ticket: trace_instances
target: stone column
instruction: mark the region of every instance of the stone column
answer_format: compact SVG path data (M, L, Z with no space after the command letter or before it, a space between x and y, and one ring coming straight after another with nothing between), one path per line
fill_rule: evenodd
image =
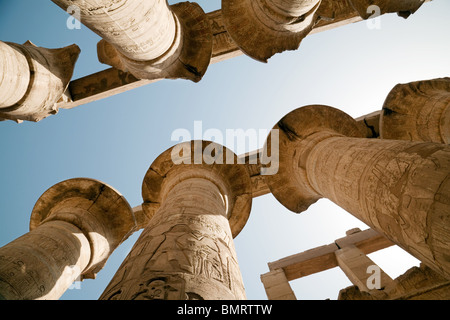
M396 13L400 16L404 18L408 17L419 9L423 3L432 0L348 0L351 4L360 15L364 19L368 19L374 16L387 13Z
M103 38L98 47L99 58L101 62L109 64L117 68L131 73L139 79L174 78L185 78L195 81L199 81L206 71L210 61L212 49L212 35L206 15L198 4L188 2L176 5L173 10L168 6L167 1L151 0L144 1L135 0L100 1L84 0L51 0L65 10L79 12L81 22L86 26Z
M249 56L261 62L265 62L276 53L282 52L288 50L297 50L301 42L308 34L312 30L317 18L315 14L321 3L321 0L222 0L222 12L226 28L229 34L242 51Z
M13 120L19 122L24 120L37 122L48 116L58 112L57 101L61 98L69 83L73 74L74 67L80 52L79 46L73 45L59 49L49 49L38 47L28 41L23 45L0 42L0 120Z
M387 97L382 109L380 121L380 137L384 139L388 139L432 142L450 144L450 78L441 78L432 80L420 81L404 84L399 84L393 88Z
M38 200L33 210L30 225L30 232L6 245L0 249L0 299L15 300L51 300L60 298L63 294L76 279L93 278L103 267L110 255L120 243L126 239L134 230L135 222L132 210L127 201L115 190L103 183L95 180L81 178L64 181L48 189Z
M450 278L450 264L448 260L450 237L450 203L449 199L450 181L450 147L444 144L361 138L356 121L341 111L327 106L307 106L293 111L283 118L274 128L279 129L280 168L277 174L265 177L270 190L283 205L295 212L305 211L309 206L321 198L328 198L435 270ZM272 149L269 143L266 148Z
M151 219L133 248L100 298L104 300L150 300L154 299L175 300L233 300L246 298L236 255L233 240L244 226L249 216L252 198L250 178L245 166L222 161L227 152L225 148L214 143L197 141L180 145L166 151L155 160L146 175L143 184L143 209ZM202 155L216 153L212 158L202 160ZM234 154L230 159L237 163L237 158Z

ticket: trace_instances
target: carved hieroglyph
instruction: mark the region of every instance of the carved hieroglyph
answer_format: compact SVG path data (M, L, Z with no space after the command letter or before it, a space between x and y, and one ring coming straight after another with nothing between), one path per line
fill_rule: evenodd
M317 19L316 12L322 0L222 0L222 12L226 28L229 34L242 51L251 57L259 61L265 62L276 53L282 52L288 50L295 50L299 48L300 43L308 34L312 29Z
M270 190L281 203L294 212L302 212L319 199L324 197L329 199L365 223L373 228L429 266L447 277L450 277L450 265L448 257L450 238L450 147L444 144L390 140L358 138L358 126L353 119L337 109L325 106L309 106L295 110L283 118L274 128L280 129L280 168L278 174L266 177Z
M79 178L64 181L50 188L39 198L33 210L30 223L30 232L6 245L0 249L0 299L14 300L57 299L64 293L75 280L81 280L85 278L95 278L96 273L100 271L115 248L127 238L134 230L136 225L132 210L127 201L116 190L101 182L90 179Z
M387 139L435 142L450 144L450 77L430 80L413 82L405 84L399 84L393 88L387 97L382 110L380 121L380 138Z
M242 228L250 213L251 199L251 184L249 175L243 165L217 164L186 164L174 165L171 158L171 149L162 154L152 165L146 175L143 185L144 211L157 211L146 215L153 216L129 254L100 298L104 300L149 300L153 299L190 300L245 299L245 293L233 242L233 238ZM200 142L200 150L216 145L221 154L224 147L209 143ZM191 152L183 147L183 159L189 158ZM183 145L190 148L191 143Z
M49 49L38 47L28 41L23 45L0 42L0 120L13 120L19 122L24 120L37 122L48 116L58 112L57 101L61 98L69 83L73 74L74 67L80 52L79 46L73 45L59 49Z
M187 2L168 7L167 1L155 0L142 1L138 0L118 0L112 1L100 0L51 0L66 11L72 6L79 10L81 22L104 39L98 45L99 61L109 64L123 71L129 72L139 79L182 78L199 81L205 73L210 63L212 48L212 35L209 22L205 13L198 4Z

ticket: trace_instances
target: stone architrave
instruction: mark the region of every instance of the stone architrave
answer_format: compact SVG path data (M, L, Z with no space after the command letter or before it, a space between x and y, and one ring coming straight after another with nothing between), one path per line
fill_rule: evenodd
M234 300L245 299L245 292L234 246L233 240L243 228L249 216L252 198L250 177L244 165L237 164L237 157L224 147L211 142L194 141L178 145L161 154L150 167L143 182L143 209L148 217L152 217L129 254L100 298L102 300L151 300L155 299L174 300ZM229 159L235 163L230 165Z
M393 88L387 97L382 110L380 118L380 137L384 139L419 141L423 141L450 144L450 78L442 78L437 79L413 82L405 84L399 84Z
M195 81L200 81L210 63L212 51L212 35L208 18L199 5L195 3L185 2L169 7L166 1L150 0L146 1L136 0L97 1L75 0L51 0L66 11L74 6L78 11L83 24L103 38L98 45L98 53L100 62L109 64L120 70L131 73L138 79L183 78Z
M30 232L0 248L0 300L50 300L59 299L75 280L93 279L102 268L111 254L134 230L136 224L131 207L123 196L111 187L97 180L78 178L61 182L50 188L39 198L33 210L30 223Z
M427 265L446 277L450 278L450 264L448 260L450 237L450 149L448 145L435 143L361 138L360 128L354 119L341 111L332 107L316 105L300 108L291 112L278 122L274 129L280 129L279 156L279 170L277 174L265 177L272 194L287 208L295 212L303 212L320 198L327 198L341 207L404 249ZM265 148L270 153L270 138Z
M22 45L0 41L0 120L29 121L38 121L58 112L57 102L62 96L70 82L80 51L79 46L73 45L59 49L49 49L38 47L29 41Z
M310 32L313 28L317 18L316 12L321 3L321 0L222 0L222 12L225 26L230 36L242 51L249 56L261 62L265 62L275 54L288 50L297 50L301 42Z

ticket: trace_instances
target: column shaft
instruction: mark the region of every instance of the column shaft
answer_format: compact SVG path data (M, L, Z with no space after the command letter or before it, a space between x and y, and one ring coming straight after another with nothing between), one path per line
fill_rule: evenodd
M5 43L0 41L0 98L1 96L0 105L0 109L16 104L20 101L27 91L30 79L30 72L28 63L26 57L21 52Z
M161 206L144 231L100 299L140 300L155 299L180 300L215 299L245 299L245 294L227 215L228 200L222 187L212 179L192 177L179 182L170 189Z
M50 221L8 244L0 249L0 299L12 300L33 299L45 300L50 299L58 299L79 276L88 264L91 256L91 250L88 240L81 230L69 223L61 221Z
M293 17L298 17L307 13L317 5L318 1L319 0L267 0L263 2L265 2L267 6L274 10L275 10L281 14L287 14Z
M169 49L173 42L175 37L176 29L174 17L166 2L151 0L146 1L136 0L102 1L84 0L51 0L56 4L65 10L70 12L72 8L75 12L79 10L81 22L104 39L114 46L117 50L130 59L141 61L147 61L157 58L163 54Z
M391 240L428 265L449 277L450 273L448 246L450 239L450 147L442 144L387 140L363 139L338 136L322 140L309 153L306 164L306 175L311 187L320 195L331 200Z

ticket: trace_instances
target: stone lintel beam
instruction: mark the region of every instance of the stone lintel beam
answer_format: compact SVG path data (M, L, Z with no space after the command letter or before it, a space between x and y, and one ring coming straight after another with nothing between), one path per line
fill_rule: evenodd
M22 45L0 41L0 120L13 120L17 122L28 121L37 122L49 116L58 112L57 103L67 88L73 74L74 67L80 52L79 46L73 45L59 49L49 49L38 47L29 41Z
M210 63L212 48L212 34L207 16L198 4L187 2L179 3L169 7L166 1L150 0L146 1L136 0L126 0L110 1L102 3L80 0L51 0L65 10L74 5L79 7L81 22L104 39L98 45L98 53L100 62L111 65L118 69L132 74L139 79L152 80L156 78L165 79L173 79L182 78L191 80L196 82L200 81Z
M347 246L335 252L337 262L341 270L345 273L347 277L360 291L369 292L373 292L373 295L378 296L384 296L384 294L381 290L393 284L393 280L367 256L359 249L355 246ZM375 275L376 279L370 279Z
M134 231L136 223L131 208L126 200L117 191L105 184L96 180L80 178L63 181L57 184L46 191L36 203L31 216L30 225L30 232L6 245L0 249L0 298L11 300L59 299L74 281L87 278L95 278L96 274L100 271L115 248L121 243Z
M399 84L394 87L387 97L382 109L380 123L380 137L384 139L388 139L432 142L450 144L450 78L436 79L412 82L405 84Z
M279 170L277 174L265 177L272 193L285 207L294 212L301 213L320 198L327 198L385 236L424 263L446 277L450 277L450 265L447 258L450 239L449 219L450 209L448 194L450 187L450 149L448 145L436 143L364 138L356 121L341 111L331 107L317 105L300 108L290 113L277 123L274 129L279 129ZM269 138L267 146L270 155L271 144Z
M304 252L289 256L273 262L268 263L269 269L272 271L279 269L283 270L288 280L290 281L313 274L337 267L338 265L335 254L336 251L349 246L354 246L366 255L376 251L382 250L395 244L371 228L366 230L357 232L338 239L333 243L312 249L308 250Z
M252 198L250 178L245 166L237 164L237 156L222 146L211 142L193 141L178 145L162 153L153 163L145 176L142 189L143 201L142 207L145 215L151 219L129 254L100 298L102 300L150 300L154 299L177 300L245 299L245 293L235 251L233 240L242 229L249 216Z

